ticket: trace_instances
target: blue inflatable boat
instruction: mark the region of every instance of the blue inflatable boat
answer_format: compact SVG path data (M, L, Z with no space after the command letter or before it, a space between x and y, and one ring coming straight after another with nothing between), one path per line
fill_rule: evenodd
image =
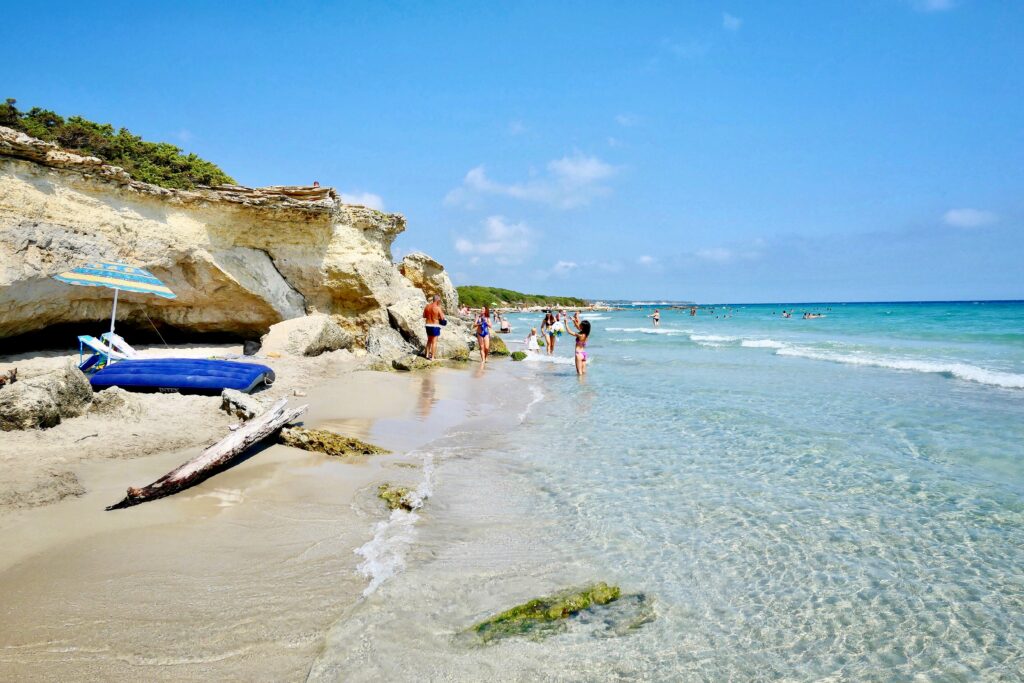
M213 392L218 393L227 388L248 392L263 384L272 384L275 378L273 370L265 365L219 360L195 359L153 359L123 360L110 364L90 376L91 385L98 390L113 386L129 389L146 390L174 390L196 392Z

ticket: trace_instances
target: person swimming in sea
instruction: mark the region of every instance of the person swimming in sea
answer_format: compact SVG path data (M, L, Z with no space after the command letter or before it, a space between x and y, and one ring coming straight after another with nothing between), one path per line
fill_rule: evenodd
M660 327L660 309L655 309L653 314L647 317L653 318L653 323L654 327Z
M577 314L574 318L566 320L565 329L568 334L572 335L576 338L575 347L575 364L578 376L585 375L587 368L587 357L586 346L591 329L590 321L584 320L580 322ZM578 330L574 332L570 328L570 323Z

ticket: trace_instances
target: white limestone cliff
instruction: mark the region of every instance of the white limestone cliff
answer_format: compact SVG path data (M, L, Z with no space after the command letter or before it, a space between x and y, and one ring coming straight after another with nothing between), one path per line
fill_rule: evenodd
M173 301L136 294L122 294L117 320L142 325L150 319L185 332L216 332L256 338L277 322L312 313L327 313L362 345L367 329L381 324L405 327L425 303L425 293L404 276L392 261L391 243L407 227L404 217L342 202L331 188L273 187L254 189L234 186L193 190L172 190L134 181L122 170L90 157L79 156L7 128L0 127L0 311L0 339L44 329L54 324L96 322L109 318L112 293L108 289L70 286L51 279L53 275L92 260L129 263L150 270L178 295ZM396 324L396 311L406 325Z

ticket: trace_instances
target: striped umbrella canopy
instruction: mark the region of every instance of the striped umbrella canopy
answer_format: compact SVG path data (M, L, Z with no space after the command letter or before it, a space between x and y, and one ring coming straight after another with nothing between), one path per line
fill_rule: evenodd
M53 276L56 280L74 285L112 288L115 292L113 304L111 324L111 333L113 333L119 291L133 292L151 294L170 299L176 298L175 294L147 270L126 264L96 262L87 264L66 272Z

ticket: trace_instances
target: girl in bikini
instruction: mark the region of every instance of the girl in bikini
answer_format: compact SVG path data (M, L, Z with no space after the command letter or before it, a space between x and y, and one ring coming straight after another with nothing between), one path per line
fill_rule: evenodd
M591 325L589 321L585 320L580 323L577 314L574 318L566 320L565 328L566 332L572 335L576 338L575 347L575 363L577 374L581 376L586 373L587 365L587 357L586 346L591 329ZM577 330L577 332L572 331L569 326L570 321Z
M547 355L553 355L555 348L555 332L554 328L556 323L554 315L549 310L545 316L544 320L541 327L541 331L545 338Z

